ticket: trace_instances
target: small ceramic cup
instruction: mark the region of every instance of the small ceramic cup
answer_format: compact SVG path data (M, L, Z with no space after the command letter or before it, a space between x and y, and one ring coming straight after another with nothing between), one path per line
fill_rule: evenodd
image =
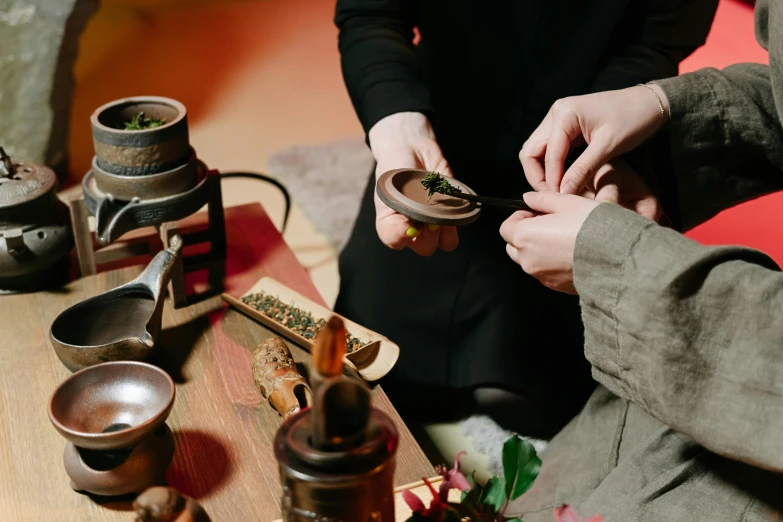
M91 366L75 373L58 386L51 397L49 405L49 417L56 430L68 441L64 454L64 464L73 489L108 496L121 495L139 491L161 482L175 451L173 437L165 422L173 406L176 391L172 379L162 370L149 364L131 361L118 361Z

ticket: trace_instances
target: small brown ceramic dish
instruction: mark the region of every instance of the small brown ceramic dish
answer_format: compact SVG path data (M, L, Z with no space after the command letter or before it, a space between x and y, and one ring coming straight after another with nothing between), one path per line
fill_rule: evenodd
M395 169L382 174L377 182L376 191L382 202L397 212L416 222L447 226L458 226L472 223L479 217L481 210L475 203L434 193L431 199L427 191L420 183L429 172L425 170L409 169ZM458 180L447 178L449 183L465 193L475 195L474 191Z
M131 361L119 361L95 365L77 372L60 384L51 397L49 405L49 416L52 423L60 434L77 447L96 450L110 450L130 447L162 426L171 411L175 396L175 385L166 372L149 364Z

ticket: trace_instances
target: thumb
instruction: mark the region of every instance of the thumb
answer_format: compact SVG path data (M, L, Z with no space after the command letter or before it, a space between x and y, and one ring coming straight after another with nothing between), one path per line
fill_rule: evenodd
M600 139L596 139L588 146L569 168L564 175L560 187L560 191L565 194L579 194L584 188L593 178L601 167L611 159L608 147Z
M535 211L545 214L553 214L573 210L575 206L582 204L584 202L588 202L592 203L592 201L578 196L549 191L542 192L528 192L523 195L524 201Z
M424 169L433 172L437 172L443 176L454 177L453 173L438 144L434 140L421 145L417 152Z

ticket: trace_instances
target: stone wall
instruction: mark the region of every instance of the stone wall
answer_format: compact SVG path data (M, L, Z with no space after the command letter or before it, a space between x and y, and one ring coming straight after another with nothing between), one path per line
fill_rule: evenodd
M73 90L73 66L78 53L79 38L86 24L99 7L99 0L0 0L0 143L15 160L46 164L54 169L60 177L66 175L68 160L68 136Z

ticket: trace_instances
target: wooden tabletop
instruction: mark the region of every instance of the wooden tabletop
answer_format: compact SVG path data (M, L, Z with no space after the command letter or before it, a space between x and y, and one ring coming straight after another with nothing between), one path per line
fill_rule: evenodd
M175 435L176 452L166 477L170 485L199 500L214 521L268 521L278 519L280 490L277 465L270 446L281 419L255 388L251 373L252 350L273 333L225 305L216 297L183 309L173 310L167 301L164 313L164 328L159 341L162 351L154 362L168 371L177 383L177 397L168 423ZM49 345L48 332L53 319L64 309L84 299L130 280L142 270L143 266L133 266L81 279L60 290L21 295L0 296L0 521L133 521L129 501L96 499L72 491L61 461L65 442L52 427L47 416L47 403L54 388L70 374ZM226 208L228 236L228 273L225 290L239 296L263 275L272 277L317 302L324 303L307 274L259 205ZM396 484L406 484L434 474L434 470L379 386L374 389L374 405L391 416L400 431L401 441L397 459ZM289 343L296 360L309 363L309 354Z

